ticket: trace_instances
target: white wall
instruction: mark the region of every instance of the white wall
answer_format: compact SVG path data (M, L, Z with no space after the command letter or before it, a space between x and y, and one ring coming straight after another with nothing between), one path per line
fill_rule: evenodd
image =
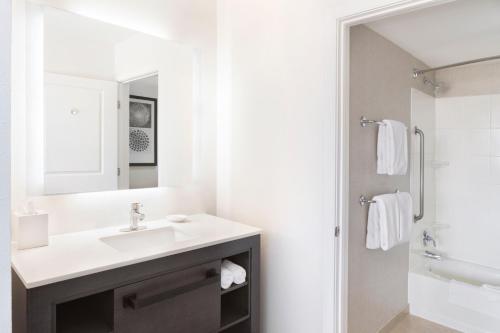
M221 141L218 169L224 171L219 174L218 203L222 215L262 227L264 231L262 247L262 332L333 332L332 280L332 247L334 216L333 198L334 180L334 116L336 111L335 80L337 18L397 2L388 0L257 0L253 1L233 0L220 0L220 47L223 67L219 69L221 76L220 127L218 128Z
M148 218L153 219L172 213L215 212L215 133L216 89L215 85L216 31L216 1L188 1L172 0L159 3L148 2L118 1L47 0L39 2L97 19L164 38L180 41L199 50L201 60L202 98L201 107L198 107L197 115L201 120L200 174L197 182L187 188L175 189L154 189L118 192L90 193L84 195L86 208L82 208L80 195L40 197L32 198L37 207L52 212L50 220L51 233L67 232L120 223L127 223L128 219L122 212L127 212L132 201L152 202L151 206L144 208ZM15 142L16 159L12 161L21 168L26 164L24 157L26 153L24 140L25 120L22 116L24 108L24 79L25 65L23 61L16 61L12 71L20 74L17 78L20 82L15 89L15 120L12 126L21 129L12 135ZM23 32L25 17L25 0L14 0L15 5L14 16L16 43L14 51L15 59L25 58L25 36ZM16 209L25 202L26 177L22 170L13 174L13 194L16 200L12 202L12 208Z
M220 2L220 35L225 39L220 41L225 59L221 71L224 90L220 91L228 115L220 115L226 121L225 128L219 128L223 137L220 160L227 161L228 166L218 166L226 172L220 175L220 213L224 216L264 228L262 247L262 290L261 294L262 332L322 332L332 325L334 310L324 313L324 306L333 298L329 288L333 280L331 269L333 262L327 249L333 238L333 222L331 214L332 164L333 145L332 138L333 97L335 24L333 13L326 1L293 0L281 1L258 0L254 1L230 0Z
M43 34L44 54L44 70L48 72L111 81L115 80L114 64L115 60L114 49L114 44L125 38L127 34L132 35L134 32L84 17L52 9L44 9L43 13L44 17Z
M11 2L7 0L0 0L0 106L0 140L3 144L0 148L0 332L10 332L11 328L11 301L10 256L10 161L10 120L11 98L11 78L10 74L11 44Z

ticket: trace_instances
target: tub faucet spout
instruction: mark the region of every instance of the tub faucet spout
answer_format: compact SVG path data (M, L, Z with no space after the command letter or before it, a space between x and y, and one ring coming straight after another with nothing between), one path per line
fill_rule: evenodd
M425 251L423 254L424 257L436 260L442 260L442 259L441 255L439 255L435 253L429 251Z

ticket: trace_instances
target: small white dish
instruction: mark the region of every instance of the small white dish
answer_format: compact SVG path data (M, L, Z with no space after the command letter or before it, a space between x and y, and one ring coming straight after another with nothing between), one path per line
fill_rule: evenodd
M172 222L179 223L188 221L188 217L185 215L179 214L175 214L177 215L169 215L165 218L168 218L166 219Z

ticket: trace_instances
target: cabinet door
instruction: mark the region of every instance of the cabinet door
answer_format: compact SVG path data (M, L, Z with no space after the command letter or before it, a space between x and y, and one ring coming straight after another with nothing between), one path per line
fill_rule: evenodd
M180 271L168 274L116 289L114 297L115 316L114 321L114 333L206 333L217 332L220 320L220 261L201 265Z

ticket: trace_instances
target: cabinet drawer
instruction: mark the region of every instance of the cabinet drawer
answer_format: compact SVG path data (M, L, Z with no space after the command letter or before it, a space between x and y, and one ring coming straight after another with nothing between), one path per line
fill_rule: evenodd
M220 260L193 267L140 282L116 289L114 295L114 306L115 310L114 319L114 333L206 333L217 332L219 327L220 309Z

